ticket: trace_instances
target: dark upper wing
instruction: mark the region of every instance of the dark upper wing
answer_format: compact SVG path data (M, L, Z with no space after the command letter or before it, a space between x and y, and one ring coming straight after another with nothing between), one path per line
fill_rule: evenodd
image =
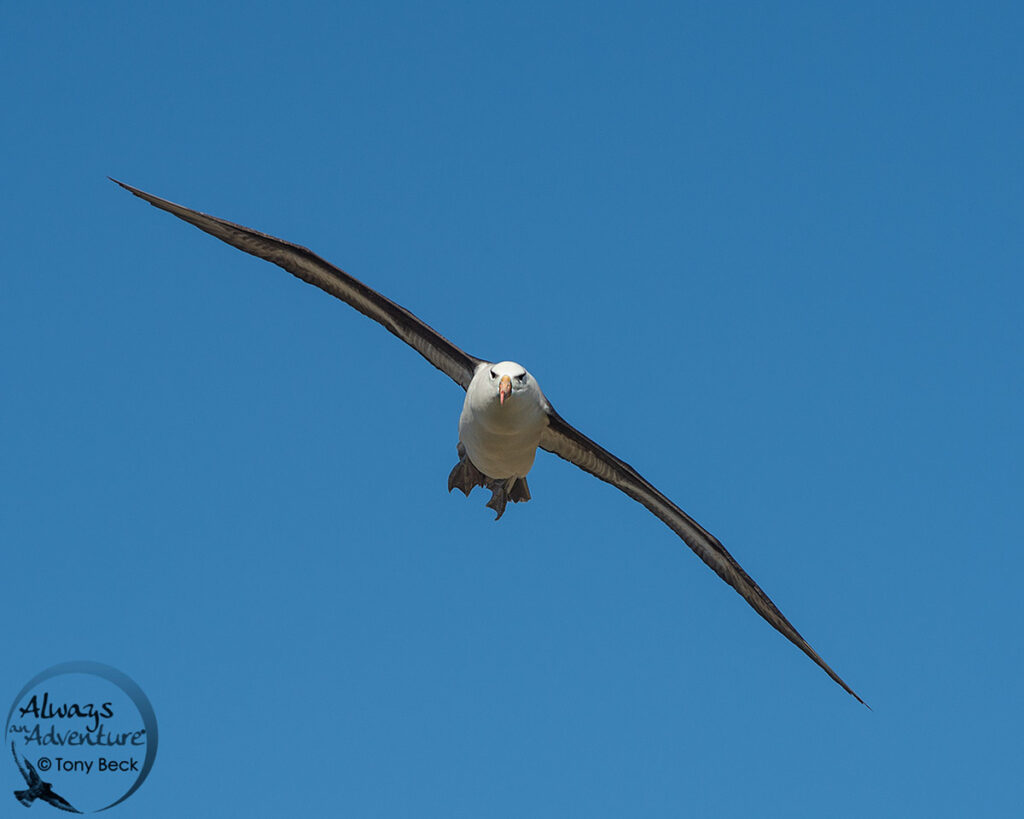
M569 424L548 405L549 425L542 435L540 446L616 487L645 506L678 534L701 559L740 594L763 618L806 654L846 691L863 704L863 700L833 671L802 637L768 597L714 536L704 529L628 465L585 436Z
M50 793L41 797L42 799L51 805L67 812L78 813L82 813L75 808L62 797L51 791Z
M34 767L31 762L27 757L23 757L23 761L28 770L28 776L26 778L30 787L34 787L41 782L41 778Z
M237 248L278 265L299 278L346 302L365 315L378 322L396 336L410 345L431 363L463 387L467 387L480 360L467 354L408 311L319 257L306 248L209 215L198 212L147 193L112 178L117 184L156 207L166 211Z
M13 755L19 770L25 780L27 785L31 788L40 782L40 778L26 758L25 759L26 763L32 771L31 776L22 765L15 748L15 744L12 740L11 746Z

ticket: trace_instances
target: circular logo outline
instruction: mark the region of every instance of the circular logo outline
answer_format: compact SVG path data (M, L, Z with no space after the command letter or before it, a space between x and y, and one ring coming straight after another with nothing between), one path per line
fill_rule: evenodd
M129 697L142 718L147 739L145 756L142 767L135 781L125 794L110 804L92 812L97 813L114 807L124 801L140 788L153 766L157 752L158 732L156 717L151 702L141 688L135 681L119 670L106 664L93 661L69 661L49 667L32 678L20 691L10 707L5 724L5 742L8 735L12 716L16 707L32 689L52 678L68 674L78 673L96 676L116 686Z

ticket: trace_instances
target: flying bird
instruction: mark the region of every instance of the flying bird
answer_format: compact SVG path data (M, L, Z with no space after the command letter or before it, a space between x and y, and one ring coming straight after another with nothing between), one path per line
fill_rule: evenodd
M565 421L546 398L534 377L521 365L512 361L492 362L471 356L405 309L318 256L306 248L185 207L111 179L132 194L239 249L270 262L354 307L419 352L424 358L467 391L459 423L458 461L447 479L449 492L455 487L467 495L478 485L492 492L487 505L501 518L508 502L518 503L531 500L527 479L538 448L554 454L623 491L659 518L770 624L805 653L839 685L864 705L864 701L830 668L719 541L633 469Z
M39 799L61 810L74 813L82 813L53 791L51 783L43 781L28 758L24 757L25 768L23 767L16 751L14 741L11 746L17 766L28 786L26 790L14 790L14 796L23 806L30 807L35 800Z

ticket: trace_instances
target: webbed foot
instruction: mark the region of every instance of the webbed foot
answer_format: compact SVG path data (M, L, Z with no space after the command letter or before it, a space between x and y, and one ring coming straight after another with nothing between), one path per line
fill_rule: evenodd
M492 496L486 506L496 511L496 520L500 519L504 512L508 501L516 503L523 502L530 500L530 495L526 479L514 477L507 479L488 481L486 485L492 492Z
M487 502L486 506L496 511L496 516L495 520L499 520L504 513L508 498L506 488L506 480L490 481L487 486L492 492L492 498Z
M516 503L529 501L531 497L526 478L521 477L516 479L508 493L509 500Z
M457 448L460 460L451 471L448 480L448 491L450 492L457 487L467 498L474 487L487 485L487 479L470 461L463 446L460 442Z
M468 497L473 489L478 486L491 489L492 495L486 506L496 512L496 520L501 518L509 501L516 503L529 501L531 497L527 482L525 477L514 477L502 479L492 479L483 474L469 459L464 445L460 442L457 447L459 461L451 471L448 480L448 491L458 488Z

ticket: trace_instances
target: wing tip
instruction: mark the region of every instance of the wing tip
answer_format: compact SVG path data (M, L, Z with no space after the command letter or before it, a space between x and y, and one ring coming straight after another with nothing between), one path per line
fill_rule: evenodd
M870 711L874 711L848 684L821 659L819 655L811 649L811 653L807 655L826 672L830 678L840 686L844 690ZM804 648L799 643L797 647Z
M143 191L113 177L108 175L107 178L125 190L140 198L151 201L152 194L147 194Z
M873 709L854 691L850 688L844 684L843 686L846 691L855 698L858 702L869 710L873 712Z
M855 692L851 689L848 689L850 694L862 705L870 711L873 712L872 707L867 703Z

